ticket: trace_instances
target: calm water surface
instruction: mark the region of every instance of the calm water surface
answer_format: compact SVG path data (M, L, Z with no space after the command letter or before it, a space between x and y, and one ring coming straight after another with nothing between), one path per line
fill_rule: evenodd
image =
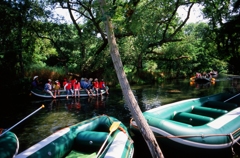
M110 95L105 97L72 99L54 99L56 100L48 99L41 99L31 96L24 98L5 98L2 103L3 104L0 114L0 127L5 128L9 128L28 115L37 109L42 105L45 105L45 108L41 110L11 130L18 136L20 143L20 152L33 145L54 132L62 128L90 118L99 115L104 114L115 117L121 121L127 126L129 126L129 122L131 115L124 101L121 89L110 89ZM181 100L215 94L223 92L232 88L232 81L223 76L218 78L214 84L200 85L192 84L187 80L181 80L165 81L163 84L155 85L135 86L131 87L142 111L144 111L173 102ZM146 146L142 145L139 145L140 137L135 140L135 152L134 157L141 157L145 155L144 157L151 157ZM238 157L237 155L232 157Z

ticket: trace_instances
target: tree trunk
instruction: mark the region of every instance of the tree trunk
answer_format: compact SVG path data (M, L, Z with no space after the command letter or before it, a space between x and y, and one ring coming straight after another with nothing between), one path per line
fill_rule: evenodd
M126 102L131 112L131 113L139 128L141 133L147 144L151 153L152 157L157 158L162 158L164 157L161 151L155 138L153 133L147 123L147 122L144 117L134 96L131 89L125 73L123 67L121 59L118 48L116 43L115 36L113 30L112 24L109 17L105 12L104 8L106 8L106 5L105 0L99 0L100 4L100 6L103 16L107 18L106 19L105 23L109 46L110 48L110 52L112 59L117 75Z

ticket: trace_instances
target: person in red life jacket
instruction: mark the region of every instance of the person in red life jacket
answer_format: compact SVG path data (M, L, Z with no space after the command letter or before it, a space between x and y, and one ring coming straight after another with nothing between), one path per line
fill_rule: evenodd
M107 87L104 81L104 79L103 79L99 82L99 86L100 90L103 90L107 93L105 94L109 94L108 89L109 89L108 86Z
M68 83L66 78L64 78L63 85L63 87Z
M74 92L75 98L77 94L79 98L80 96L80 92L81 86L79 81L77 79L73 85Z
M61 87L60 82L57 80L56 79L53 89L54 89L54 93L55 97L57 95L55 94L60 95L60 91L59 91Z
M68 95L72 94L73 96L72 85L70 79L66 85L65 83L64 90L65 90L67 94L66 98L68 99Z
M74 86L73 85L75 84L76 80L76 78L73 78L71 81L73 93L74 91Z
M100 89L98 80L99 79L95 78L93 83L93 87L94 91L96 91L97 96L98 95L99 91L101 95L102 95L100 91Z
M52 90L52 85L51 84L52 80L50 79L49 78L47 83L46 83L44 87L44 91L48 93L54 98L55 98L57 97L53 95Z

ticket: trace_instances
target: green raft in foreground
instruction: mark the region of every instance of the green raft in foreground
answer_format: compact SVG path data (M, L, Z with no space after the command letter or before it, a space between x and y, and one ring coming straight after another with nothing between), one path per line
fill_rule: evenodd
M218 151L226 149L231 149L233 145L239 141L240 137L240 94L221 93L215 95L199 98L185 100L173 103L152 109L145 112L143 114L147 121L151 129L155 135L158 142L165 144L167 144L171 147L175 147L180 150L186 152L184 153L199 151L199 153L209 152L213 150ZM135 121L132 119L130 122L130 128L134 134L139 133L139 129Z
M2 135L1 134L2 133L5 131L3 130L4 131L0 132L0 158L8 158L15 157L18 152L19 148L19 142L17 136L13 133L9 131Z
M71 158L82 157L95 158L99 150L103 144L107 137L109 133L109 129L114 122L120 122L115 118L104 115L101 115L85 121L79 123L56 132L43 140L24 151L16 156L16 158L23 158L27 157L31 158L44 158L49 157L60 158L64 157ZM113 132L109 138L105 146L99 156L100 157L125 158L129 158L133 157L134 149L132 140L129 135L125 126L121 123L118 129Z

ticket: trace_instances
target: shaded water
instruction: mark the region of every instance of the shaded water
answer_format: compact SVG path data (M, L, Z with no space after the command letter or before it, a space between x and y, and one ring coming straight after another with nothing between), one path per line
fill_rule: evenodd
M125 104L121 89L110 89L110 95L108 96L95 98L65 99L40 99L32 96L24 98L5 98L5 100L0 113L0 127L4 128L8 128L16 123L37 109L43 104L45 108L41 110L11 130L18 136L20 143L20 152L33 145L57 130L62 128L90 118L99 115L104 114L115 117L121 121L128 127L131 115L126 104ZM143 112L149 109L164 105L168 103L175 102L180 100L198 97L220 93L232 89L232 81L223 76L223 77L218 78L215 84L198 85L190 83L189 80L180 80L166 81L159 85L155 85L135 86L131 87L133 91L141 109ZM147 147L140 146L136 144L134 157L142 157L146 153L145 157L150 157ZM139 140L135 140L137 143Z

